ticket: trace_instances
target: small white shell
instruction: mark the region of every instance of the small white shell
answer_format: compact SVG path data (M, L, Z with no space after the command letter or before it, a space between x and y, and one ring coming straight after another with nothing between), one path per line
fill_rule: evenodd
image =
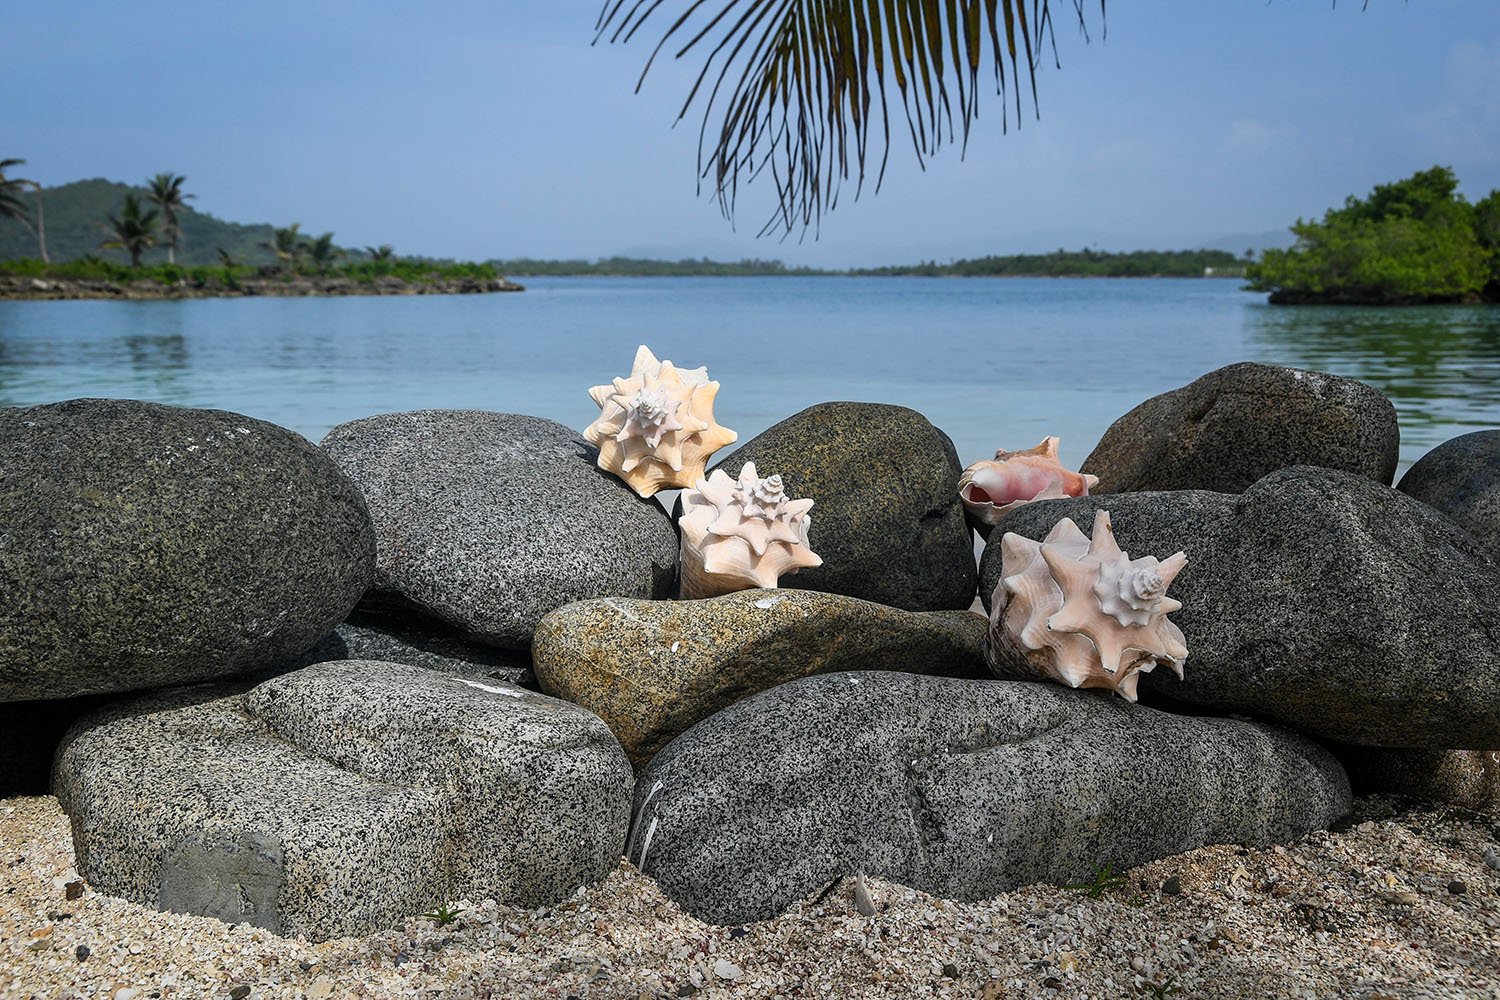
M781 574L821 565L823 561L809 547L811 499L788 499L780 476L758 477L753 461L745 463L736 482L719 468L682 495L683 514L678 523L681 533L681 599L698 599L756 587L774 588Z
M703 475L705 464L714 452L737 439L736 433L715 423L712 408L720 383L708 380L706 368L678 369L669 361L659 361L644 344L638 348L631 375L590 389L590 395L601 409L600 416L584 432L584 436L600 449L597 466L622 478L642 497L649 497L664 488L693 486Z
M1098 477L1069 470L1059 462L1059 437L1050 436L1033 449L1013 452L998 449L994 459L973 463L965 469L959 481L959 494L971 523L982 537L988 538L990 531L1006 514L1020 506L1037 500L1084 496L1098 483Z
M1131 560L1116 543L1108 511L1098 511L1090 539L1070 519L1061 520L1040 544L1010 532L1002 537L1002 577L994 593L985 653L993 671L1002 676L1019 674L1057 680L1073 687L1103 687L1135 702L1139 675L1164 663L1180 677L1188 653L1180 629L1165 616L1182 608L1180 602L1165 596L1166 589L1188 561L1181 551L1161 562L1152 556Z

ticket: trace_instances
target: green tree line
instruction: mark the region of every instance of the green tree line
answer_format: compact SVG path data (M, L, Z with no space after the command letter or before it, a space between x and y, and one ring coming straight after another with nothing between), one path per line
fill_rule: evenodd
M1403 180L1376 186L1366 198L1348 197L1342 207L1327 210L1320 222L1300 219L1290 228L1298 239L1289 250L1268 250L1246 270L1250 289L1269 292L1272 303L1402 304L1483 301L1500 302L1500 189L1471 205L1457 190L1458 179L1450 167L1435 166Z

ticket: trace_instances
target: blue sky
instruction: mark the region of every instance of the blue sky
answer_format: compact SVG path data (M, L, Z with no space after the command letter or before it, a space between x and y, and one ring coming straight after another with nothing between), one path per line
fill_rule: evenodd
M657 64L640 95L632 89L655 36L623 46L591 45L598 0L416 4L314 0L242 4L57 1L9 6L0 33L0 85L6 95L0 155L27 158L24 174L50 185L97 175L136 182L160 170L186 174L198 208L237 221L301 222L305 231L333 230L346 246L392 242L400 252L463 257L594 256L620 252L780 257L794 263L848 265L1068 247L1175 247L1282 228L1374 185L1441 162L1456 169L1471 199L1500 186L1500 0L1355 0L1117 0L1109 5L1108 37L1079 38L1067 0L1057 0L1059 71L1048 62L1039 78L1041 118L1000 135L997 99L988 99L964 160L949 148L920 172L908 147L896 145L883 190L841 203L816 241L755 240L763 212L750 198L733 230L695 189L696 120L671 127L695 65Z

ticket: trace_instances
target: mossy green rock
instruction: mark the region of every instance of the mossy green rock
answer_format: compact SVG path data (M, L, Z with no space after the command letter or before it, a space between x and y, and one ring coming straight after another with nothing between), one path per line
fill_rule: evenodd
M781 578L779 586L841 594L913 611L968 609L974 600L977 576L972 539L956 490L961 468L951 439L916 411L895 405L830 401L812 406L769 428L721 460L716 466L735 478L745 463L754 462L760 476L781 475L789 497L814 499L810 544L824 565Z
M226 411L178 408L131 400L84 399L27 408L0 409L0 701L33 700L142 689L243 675L284 661L313 646L348 614L373 577L374 535L360 492L323 453L293 431Z
M865 601L817 592L756 589L699 601L661 602L609 598L575 603L548 614L538 627L533 647L533 669L543 691L579 704L604 720L639 767L677 734L736 701L788 681L829 671L884 670L963 677L988 677L982 651L985 619L969 611L913 613Z

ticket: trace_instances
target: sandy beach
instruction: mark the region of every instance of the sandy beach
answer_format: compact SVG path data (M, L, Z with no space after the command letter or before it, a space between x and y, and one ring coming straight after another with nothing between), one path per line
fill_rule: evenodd
M457 919L447 928L419 916L380 934L311 944L201 917L160 913L94 892L78 880L67 820L50 796L0 801L0 997L132 1000L179 998L579 998L585 1000L703 997L1230 998L1500 998L1500 822L1494 817L1379 798L1363 799L1341 830L1262 850L1217 845L1142 866L1094 900L1083 890L1038 885L980 902L956 903L873 878L868 881L875 914L859 914L850 878L768 922L721 928L688 917L628 863L558 906L529 911L482 901L456 901Z

